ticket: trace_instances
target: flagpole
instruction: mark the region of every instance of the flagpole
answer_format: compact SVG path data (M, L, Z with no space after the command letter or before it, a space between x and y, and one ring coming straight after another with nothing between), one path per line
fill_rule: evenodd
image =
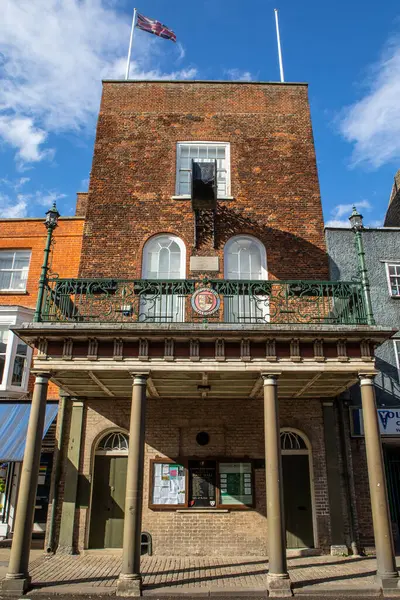
M282 55L280 37L279 27L278 14L278 9L274 9L275 14L276 30L277 37L278 55L279 59L280 77L280 81L284 83L284 75L283 66Z
M133 15L131 30L127 61L126 69L125 80L128 80L129 78L130 65L132 48L134 33L134 31L136 23L136 16L137 10L138 9L134 8Z

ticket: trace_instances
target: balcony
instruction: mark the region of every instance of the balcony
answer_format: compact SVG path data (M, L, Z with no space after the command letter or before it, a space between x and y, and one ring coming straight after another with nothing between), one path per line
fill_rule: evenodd
M190 323L272 325L276 324L297 325L368 325L363 286L358 282L313 281L295 280L288 281L274 280L251 281L239 280L145 280L141 279L133 280L108 278L98 279L87 278L73 279L50 278L46 281L38 321L43 322L66 323Z

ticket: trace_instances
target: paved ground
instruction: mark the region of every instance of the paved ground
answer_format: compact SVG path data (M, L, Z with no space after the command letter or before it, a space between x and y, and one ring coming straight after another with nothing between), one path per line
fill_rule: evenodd
M223 592L237 595L242 592L247 593L265 593L268 564L263 557L228 558L206 557L189 558L183 557L146 557L142 558L142 571L144 578L144 594L157 596L178 594L211 595ZM35 589L29 596L33 596L39 592L51 596L55 594L103 594L107 595L115 593L116 582L120 569L121 553L91 552L78 556L45 556L41 550L33 550L30 570ZM363 598L378 595L378 589L373 581L376 564L375 558L317 556L289 558L288 563L295 594L336 594L340 596L346 592L358 593ZM8 549L0 549L0 577L5 575Z

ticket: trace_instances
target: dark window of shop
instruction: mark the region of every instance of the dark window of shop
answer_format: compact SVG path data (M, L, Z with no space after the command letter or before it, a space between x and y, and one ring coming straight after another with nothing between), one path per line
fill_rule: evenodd
M150 467L150 483L149 506L153 509L165 510L184 509L192 510L197 509L248 509L255 506L253 462L248 459L212 459L186 458L175 461L169 460L152 460Z

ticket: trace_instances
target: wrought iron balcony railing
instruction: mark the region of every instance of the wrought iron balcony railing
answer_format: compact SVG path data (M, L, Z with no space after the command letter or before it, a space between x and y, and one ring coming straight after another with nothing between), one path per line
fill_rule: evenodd
M293 281L266 280L262 281L228 280L126 280L109 278L105 279L69 279L51 278L45 282L42 304L38 309L39 320L43 322L125 323L221 323L244 324L307 324L355 325L368 324L363 286L359 282Z

